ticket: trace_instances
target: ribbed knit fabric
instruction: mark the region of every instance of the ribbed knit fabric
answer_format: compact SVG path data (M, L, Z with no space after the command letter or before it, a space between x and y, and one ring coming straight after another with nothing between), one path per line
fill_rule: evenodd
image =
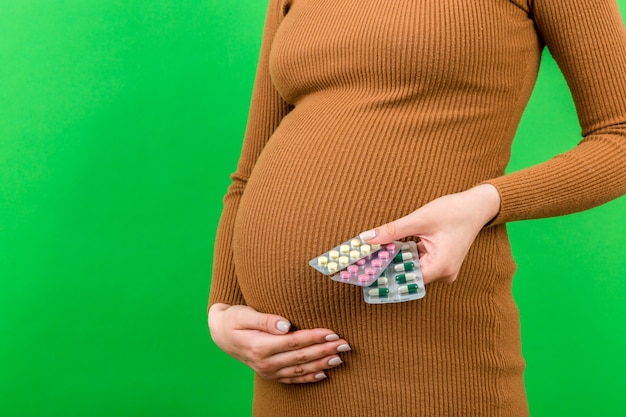
M401 0L352 2L343 0L270 0L260 59L243 149L237 172L233 174L217 236L210 303L246 304L260 311L283 315L299 328L332 328L353 346L340 367L328 371L328 379L314 384L286 385L255 378L254 415L259 417L306 416L527 416L518 313L510 292L515 269L504 224L509 221L564 214L587 209L626 193L626 33L615 2L606 0ZM486 181L497 187L502 199L500 214L478 236L454 285L430 284L425 298L415 302L381 305L365 305L358 287L333 282L307 265L311 258L362 231L401 217L439 196L459 191ZM572 90L585 139L570 151L537 166L505 176L512 140L534 85L542 51L545 44L557 60Z

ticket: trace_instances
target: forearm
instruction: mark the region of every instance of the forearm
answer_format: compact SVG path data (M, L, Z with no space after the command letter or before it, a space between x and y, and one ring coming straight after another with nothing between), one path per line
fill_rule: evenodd
M498 189L502 198L501 209L493 224L517 220L558 216L588 209L616 198L626 193L626 33L618 8L613 0L580 0L573 8L568 0L538 0L530 2L532 15L538 32L558 64L571 90L584 138L578 146L541 164L488 181Z
M209 307L216 303L223 303L233 305L245 305L245 300L241 292L237 281L232 251L232 241L235 218L240 196L240 192L236 190L237 186L234 182L224 200L224 209L221 216L216 235L211 284L209 296Z
M543 163L517 172L487 181L498 189L501 197L501 209L491 224L496 224L519 220L551 217L584 211L626 194L626 132L622 134L597 134L570 151Z

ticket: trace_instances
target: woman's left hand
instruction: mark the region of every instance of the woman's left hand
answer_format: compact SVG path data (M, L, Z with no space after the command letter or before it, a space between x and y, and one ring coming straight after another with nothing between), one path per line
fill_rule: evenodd
M432 201L406 216L371 230L361 233L361 238L371 243L383 244L411 236L420 238L417 244L420 260L420 264L425 284L436 281L452 283L457 277L463 261L476 237L485 224L496 216L500 208L500 197L496 188L488 184L483 184L462 192L443 196Z

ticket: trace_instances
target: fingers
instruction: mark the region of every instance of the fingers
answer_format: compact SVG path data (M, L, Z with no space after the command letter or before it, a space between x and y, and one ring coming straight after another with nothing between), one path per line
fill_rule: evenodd
M460 265L441 255L439 249L434 243L427 239L421 239L417 244L418 253L420 260L420 267L425 285L435 281L447 283L453 283L456 279L460 269Z
M257 363L257 369L255 369L259 375L267 379L274 380L284 383L294 383L317 382L326 378L325 370L340 366L344 362L337 354L351 350L349 346L342 338L338 340L321 344L309 346L298 350L283 352L272 356L263 361Z
M326 354L334 354L340 346L345 345L348 347L339 351L346 351L350 349L347 343L337 335L326 329L308 329L294 332L278 337L272 337L268 335L259 335L252 340L250 350L260 358L270 357L275 355L279 359L283 358L285 353L298 351L301 355L312 352L306 349L310 347L314 347L313 352L317 353L316 359L320 357L320 352L331 352ZM302 363L304 359L295 358L295 363ZM292 359L294 354L286 356Z
M291 328L291 323L283 317L278 315L261 313L249 307L243 306L232 306L230 313L234 315L234 322L237 323L237 329L256 330L276 335L280 335L288 333Z
M408 236L415 236L419 234L419 229L415 212L408 215L373 229L361 233L360 235L361 239L368 241L368 243L377 244L383 244L398 240Z
M214 342L227 353L250 366L253 370L266 379L290 383L318 382L326 377L324 370L340 365L342 361L337 354L351 350L349 344L331 330L322 328L293 331L289 332L290 323L281 316L261 313L247 306L215 305L209 311L209 325Z
M281 369L277 381L286 384L319 382L327 378L327 373L323 370L331 369L340 365L344 362L338 356L330 357L331 358L326 357L314 362L300 366Z

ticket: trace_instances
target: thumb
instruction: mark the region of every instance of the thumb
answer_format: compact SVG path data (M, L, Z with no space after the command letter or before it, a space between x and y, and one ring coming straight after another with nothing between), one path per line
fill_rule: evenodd
M256 330L272 334L279 335L285 334L289 332L292 326L290 322L285 318L278 315L261 313L250 307L245 307L240 312L239 321L239 327L250 330Z
M372 244L383 244L392 242L408 236L415 236L418 232L417 225L413 218L413 214L409 215L370 230L361 233L360 238Z

